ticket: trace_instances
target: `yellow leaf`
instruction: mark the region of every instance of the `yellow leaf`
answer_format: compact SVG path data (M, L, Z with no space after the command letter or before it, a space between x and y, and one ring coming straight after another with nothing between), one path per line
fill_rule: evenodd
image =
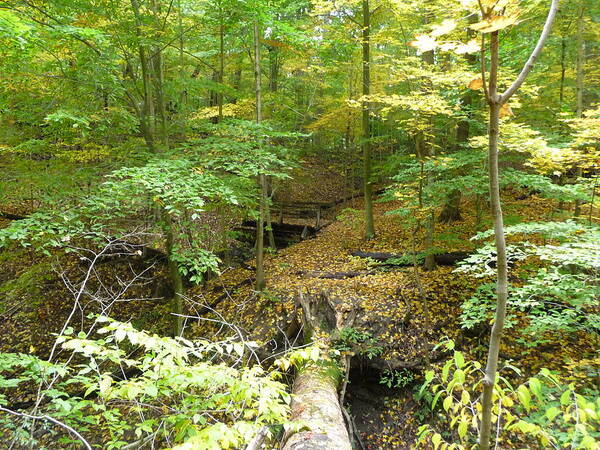
M441 24L434 26L432 32L431 31L431 36L436 37L441 36L445 34L447 34L454 30L456 27L456 23L454 20L446 19Z
M508 103L504 103L506 104L503 104L500 110L500 117L514 116L512 109Z
M480 51L480 44L478 40L474 39L473 39L466 43L462 43L456 46L455 52L458 54L466 54L475 53L479 51Z
M516 12L509 15L503 16L492 16L470 26L470 28L476 31L483 33L489 33L503 29L515 24L517 22L519 14Z
M426 52L431 51L435 49L437 45L437 43L435 39L428 35L418 35L415 40L412 41L407 44L417 49L417 53L420 54Z
M467 86L470 89L474 90L478 90L483 88L483 80L481 77L477 77L469 82Z

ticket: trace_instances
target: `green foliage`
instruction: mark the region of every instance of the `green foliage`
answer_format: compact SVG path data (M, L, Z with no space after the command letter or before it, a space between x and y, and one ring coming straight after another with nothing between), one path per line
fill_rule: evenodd
M333 342L333 348L341 352L352 352L356 354L367 356L370 359L379 356L383 353L383 348L373 336L368 332L361 331L351 327L344 327L339 332L337 337Z
M514 388L506 374L498 375L495 382L492 415L498 445L506 449L515 446L530 448L563 448L596 449L600 438L598 427L600 421L600 402L597 389L588 390L585 395L577 391L574 384L566 384L556 375L543 368L538 376L531 378ZM476 440L481 408L479 402L481 364L467 359L460 351L454 351L453 356L440 367L427 371L419 393L436 413L432 424L421 425L416 445L423 448L448 449L468 449L477 447ZM453 343L446 342L449 348L454 349ZM506 366L514 371L519 372L515 367Z
M416 262L417 266L423 263L425 259L425 253L419 253L415 255L405 254L396 258L390 258L385 261L386 265L398 266L402 266L411 265Z
M524 315L528 320L527 326L522 330L522 342L530 347L546 342L545 332L552 331L574 332L584 330L593 333L600 332L600 317L596 308L599 291L598 285L600 270L600 245L600 229L596 226L585 226L572 222L546 222L542 223L525 223L507 227L504 232L509 236L519 236L538 235L537 240L521 240L508 246L509 261L516 266L512 269L523 279L518 283L513 283L509 289L508 310L506 327L511 329L517 322L518 318ZM495 307L495 294L493 284L485 283L478 287L474 295L463 303L462 326L470 329L479 324L486 323L492 318ZM483 277L493 274L495 255L492 245L487 244L461 263L458 271L470 273L478 277ZM474 239L485 239L492 235L490 230L477 235ZM539 236L549 240L539 245Z
M209 134L206 138L186 143L182 151L195 155L206 169L234 173L242 177L254 177L261 173L273 178L280 179L290 177L287 173L290 169L296 166L295 162L296 156L287 145L294 144L303 134L280 131L266 122L259 123L243 120L228 120L218 124L212 124L205 122L200 122L197 126L198 131Z
M171 260L177 264L180 273L194 283L201 283L207 273L211 273L218 274L221 261L218 257L211 252L207 250L199 248L194 248L181 250L180 248L175 247L171 256Z
M290 398L284 385L274 380L277 372L266 372L258 365L235 368L235 363L241 361L254 345L229 339L219 343L167 338L137 330L127 323L116 322L103 316L96 320L104 325L98 332L102 337L94 339L81 333L74 337L71 330L59 338L62 348L79 356L69 366L49 363L30 355L0 354L0 404L7 405L10 390L29 383L42 383L41 394L50 401L42 407L44 413L72 427L84 435L89 432L106 432L110 437L105 448L121 448L129 442L144 442L148 438L165 443L174 449L239 447L250 440L263 426L282 425L286 420Z
M410 370L406 369L395 370L391 369L385 369L379 379L379 383L388 387L389 388L403 388L411 384L414 380L414 374Z

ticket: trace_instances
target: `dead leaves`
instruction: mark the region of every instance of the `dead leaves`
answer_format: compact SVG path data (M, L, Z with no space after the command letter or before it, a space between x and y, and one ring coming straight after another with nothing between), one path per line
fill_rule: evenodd
M477 77L473 79L467 84L467 88L474 90L478 90L482 89L484 84L483 81L482 77Z
M514 114L509 104L507 103L506 103L501 106L499 115L500 115L501 118L514 116Z

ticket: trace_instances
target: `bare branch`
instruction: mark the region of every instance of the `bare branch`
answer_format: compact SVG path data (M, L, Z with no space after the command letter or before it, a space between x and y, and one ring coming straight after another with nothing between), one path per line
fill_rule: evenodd
M47 415L37 416L19 412L8 409L0 406L0 411L2 411L19 417L23 417L28 419L39 420L46 420L51 422L65 429L78 438L87 450L92 450L92 447L82 435L74 429L68 425L54 418Z

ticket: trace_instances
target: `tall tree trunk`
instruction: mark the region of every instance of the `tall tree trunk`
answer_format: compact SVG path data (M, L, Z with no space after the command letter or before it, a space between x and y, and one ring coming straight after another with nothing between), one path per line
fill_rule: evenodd
M427 148L423 134L419 133L415 138L415 150L420 162L420 170L418 196L419 211L423 211L425 206L424 197L424 187L432 183L429 173L426 175L424 171L424 164L426 156L432 156ZM435 256L432 251L435 220L435 213L433 209L430 212L425 224L425 236L423 246L423 250L425 253L423 268L428 271L436 269ZM418 231L421 227L421 223L419 218L416 230Z
M185 69L184 48L185 42L183 24L183 19L182 0L178 0L177 4L178 16L179 50L179 75L182 80L185 78ZM180 101L184 107L187 102L187 89L184 87L180 94Z
M257 222L256 239L256 290L260 292L264 290L266 284L264 270L264 229L267 194L267 182L266 177L263 173L259 173L258 180L260 192L259 205L259 217ZM260 40L259 27L258 22L254 22L254 61L255 83L256 113L256 119L257 123L262 123L262 97L261 74L261 61Z
M362 108L362 123L363 179L365 218L365 238L370 239L375 236L373 212L372 185L371 182L372 171L371 166L371 140L370 117L370 103L367 101L363 101ZM362 4L363 14L362 45L363 90L363 96L368 96L370 93L370 13L369 0L363 0Z
M153 83L156 100L156 105L160 134L160 140L162 145L166 148L168 147L168 133L167 122L166 101L164 93L164 66L162 52L159 46L153 46L152 53L153 56L151 61L153 69ZM150 6L157 20L160 10L156 0L152 0Z
M584 80L585 72L584 74L585 54L585 43L583 35L584 31L584 14L585 10L583 6L580 6L578 10L577 25L577 39L576 37L577 44L576 77L576 95L577 99L576 112L576 117L581 118L583 111L583 96Z
M458 189L455 189L450 192L442 210L439 216L439 221L442 223L449 223L461 220L460 205L462 197L462 191Z
M268 238L269 246L272 251L277 251L272 223L270 205L272 202L273 195L273 191L271 183L267 179L267 194L265 204L265 214L266 226Z
M140 8L138 0L131 0L131 4L134 15L136 27L136 36L138 39L138 53L142 75L142 104L139 111L140 128L144 139L148 147L153 152L155 148L154 135L154 106L151 79L150 63L146 46L142 44L142 25L140 15Z
M564 101L564 96L566 73L566 37L563 35L561 38L561 52L560 56L561 70L561 74L559 88L559 112L562 112L562 109Z
M577 27L577 50L576 73L576 97L577 101L576 110L576 116L581 119L583 112L583 102L584 80L585 75L584 71L585 57L585 42L583 38L584 26L584 7L580 6L578 10ZM581 213L581 200L575 200L574 217L579 217ZM575 167L575 173L577 178L582 177L582 171L581 167Z
M463 145L468 142L470 135L470 121L472 117L473 94L470 89L461 97L461 107L466 117L458 122L456 131L455 144L455 150L459 151ZM456 221L461 220L460 207L463 192L459 189L454 189L448 195L447 199L439 217L440 223L450 223ZM469 64L474 66L477 60L475 54L467 54L466 59ZM471 14L468 19L469 23L474 23L478 20L477 15ZM472 39L475 33L470 28L467 32L467 38Z
M540 54L549 34L557 12L559 0L552 0L544 28L534 49L517 78L502 95L498 93L499 50L499 31L492 32L490 36L490 63L489 86L484 88L489 107L489 151L488 156L491 209L494 221L494 231L497 259L497 282L496 286L497 296L497 302L495 315L489 343L487 362L483 382L482 411L479 438L479 450L489 450L491 442L493 394L498 364L499 352L506 314L508 294L508 271L503 219L500 194L498 154L498 145L501 108L520 87L523 83ZM481 76L485 79L484 70ZM486 63L482 61L482 69Z
M423 263L423 269L428 270L434 270L437 266L435 260L435 256L433 252L433 236L435 229L435 209L432 204L430 213L429 211L429 216L425 225L425 260ZM435 157L435 152L432 146L425 143L424 137L422 136L423 156ZM427 186L433 186L433 178L430 170L426 177ZM423 169L423 165L421 165L421 170Z
M217 95L218 105L218 121L222 123L223 117L223 97L224 99L222 88L223 90L224 74L224 61L225 57L224 46L224 20L223 16L222 3L219 4L220 12L219 18L220 22L219 27L219 74L218 79L219 85L219 91Z
M505 238L500 196L498 158L498 145L500 109L502 105L497 92L497 86L499 59L499 44L498 31L491 33L491 41L490 45L491 61L489 80L489 123L488 127L489 139L489 149L488 156L491 210L494 221L494 229L497 259L497 304L494 322L490 339L486 369L483 382L482 421L480 433L480 449L488 449L491 441L491 426L492 398L497 370L500 345L506 314L506 306L508 295L508 276Z
M237 64L236 70L234 73L232 85L233 85L233 88L236 92L235 96L229 100L233 103L236 104L238 100L238 92L241 86L242 82L242 73L243 75L242 67L243 59L241 56Z
M280 64L280 52L278 48L272 45L269 49L269 92L277 92L278 88L278 84Z

